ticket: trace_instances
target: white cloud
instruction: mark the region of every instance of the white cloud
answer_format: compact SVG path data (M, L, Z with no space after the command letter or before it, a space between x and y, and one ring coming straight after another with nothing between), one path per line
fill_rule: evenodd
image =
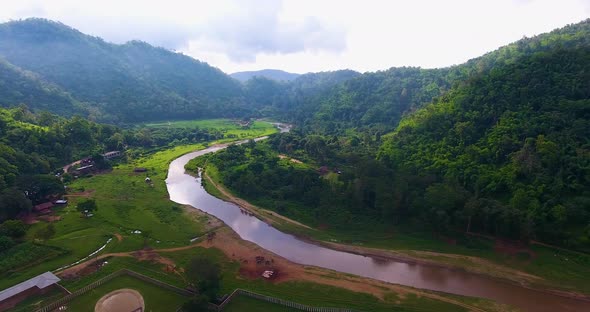
M17 0L2 2L1 21L35 16L58 20L82 31L118 43L136 39L177 50L218 67L227 72L268 68L277 68L295 72L305 72L349 68L361 71L372 71L397 66L440 67L460 63L526 36L531 36L587 18L590 13L590 0L490 0L408 1L364 0L360 1L310 0L225 0L197 1L169 0L165 1L117 0L87 1L71 0Z

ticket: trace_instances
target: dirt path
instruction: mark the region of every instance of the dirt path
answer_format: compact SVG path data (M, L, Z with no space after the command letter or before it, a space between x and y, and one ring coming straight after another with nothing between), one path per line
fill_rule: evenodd
M119 243L120 242L123 240L123 236L122 235L118 233L114 233L114 235L117 239Z
M270 224L277 222L276 219L279 219L286 222L302 227L309 229L313 229L312 228L304 224L281 215L273 211L267 210L256 206L240 198L235 196L228 191L225 187L215 182L203 171L203 176L209 184L210 183L227 198L224 200L231 202L252 213L266 222Z
M66 173L68 172L69 168L73 166L78 165L81 163L81 160L79 160L74 162L73 162L63 167L63 171Z
M291 162L299 164L303 164L303 162L297 159L289 157L289 156L283 154L279 154L278 157L281 159L289 159Z

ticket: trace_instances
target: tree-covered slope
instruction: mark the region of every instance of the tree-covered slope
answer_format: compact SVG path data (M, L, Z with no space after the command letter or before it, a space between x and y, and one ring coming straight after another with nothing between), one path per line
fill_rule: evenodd
M402 202L409 202L414 214L424 215L436 227L442 230L457 228L515 238L545 240L587 249L590 243L590 54L587 36L580 36L580 40L573 40L569 36L553 43L553 49L540 49L528 56L523 56L507 65L494 67L486 74L473 79L422 109L402 120L395 132L381 147L379 158L395 172L395 178L418 190L411 198L407 198ZM430 177L416 183L415 176ZM393 205L400 212L407 208Z
M99 38L85 35L76 30L62 24L41 19L29 19L21 21L9 22L0 25L0 56L16 66L35 73L42 79L58 86L70 93L73 97L100 111L100 119L114 121L128 121L186 117L229 116L238 113L244 109L245 103L239 83L229 77L219 70L189 57L139 42L132 42L122 45L108 43Z
M462 64L446 68L437 69L405 68L392 68L388 70L365 74L345 80L331 88L325 88L313 97L309 97L296 101L292 106L292 111L289 115L292 121L304 126L310 131L330 134L346 132L349 128L367 129L371 132L386 132L394 129L402 116L412 113L453 88L467 83L471 80L488 73L496 67L517 63L524 57L532 56L537 53L575 47L590 47L590 19L580 23L569 25L551 32L530 38L525 38Z
M42 110L50 110L61 115L68 116L77 113L86 115L87 111L83 105L66 92L57 86L42 80L39 76L31 72L22 69L0 58L0 106L7 106L24 103L32 104L31 108Z
M349 80L359 76L360 73L350 70L340 70L336 71L303 74L289 82L279 81L257 76L250 79L244 83L244 91L246 96L252 107L256 108L259 114L263 116L275 116L284 120L295 121L299 119L294 116L304 113L311 114L317 111L318 102L317 97L324 93L329 93L332 88Z

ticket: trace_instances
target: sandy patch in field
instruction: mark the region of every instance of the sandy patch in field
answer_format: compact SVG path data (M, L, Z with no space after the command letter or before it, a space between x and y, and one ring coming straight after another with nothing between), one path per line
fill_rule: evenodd
M279 154L278 157L281 159L289 159L291 162L299 164L303 164L303 162L299 160L294 158L290 158L289 156L283 154Z
M97 312L123 312L144 311L145 307L144 300L140 293L138 291L131 289L121 289L111 292L104 296L96 303L94 311Z

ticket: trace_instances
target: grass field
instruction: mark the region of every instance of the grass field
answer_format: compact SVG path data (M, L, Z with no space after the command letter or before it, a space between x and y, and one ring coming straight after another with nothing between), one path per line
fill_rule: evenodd
M256 312L260 311L271 312L296 312L301 310L296 309L260 300L256 299L246 296L240 295L233 297L229 304L224 307L223 312Z
M189 298L151 284L127 275L122 275L92 290L87 293L76 298L67 305L69 311L92 312L97 301L103 296L117 289L128 288L138 291L143 297L145 304L145 311L176 311L184 302L188 301Z
M351 308L361 311L450 311L465 311L461 307L448 303L427 298L419 298L412 295L402 298L391 292L384 300L380 300L375 296L363 293L359 293L335 287L308 282L297 282L293 281L274 284L260 278L255 280L245 279L238 274L239 263L229 261L222 252L216 249L197 248L165 254L181 267L185 266L195 254L208 257L220 265L222 269L222 294L229 294L237 288L246 289L261 294L275 297L311 306ZM468 301L472 304L480 299L469 299L461 296L462 301ZM484 305L489 305L491 301L480 300Z
M145 126L149 128L204 128L217 130L223 132L225 139L242 139L265 136L277 132L276 128L270 123L262 121L253 121L249 127L242 127L237 122L227 119L209 119L207 120L196 120L174 121L166 121L142 124L139 126Z
M143 248L147 244L156 248L161 248L187 245L190 239L202 234L204 230L203 225L207 220L197 220L187 215L183 208L169 200L165 183L169 163L174 159L189 152L204 148L204 143L180 146L150 153L126 163L116 165L111 172L78 179L69 185L69 193L84 193L83 197L70 197L68 206L55 208L55 214L62 219L53 223L55 228L55 236L40 243L45 245L64 249L60 254L29 267L21 261L21 268L0 272L0 290L12 285L47 271L51 271L85 257L105 244L109 238L113 238L100 253L129 251ZM256 122L252 127L259 130L233 128L229 133L238 137L220 140L224 142L238 139L259 137L260 133L269 134L277 131L271 124L264 122ZM76 203L86 197L97 199L98 209L92 218L83 218L76 208ZM33 241L36 233L48 225L45 221L31 225L26 237L28 241ZM200 125L221 128L228 120L202 120L194 122ZM133 173L135 167L148 168L148 173ZM14 262L10 253L0 259L7 263ZM147 184L144 180L147 175L151 178L153 185ZM123 236L121 241L114 239L116 234ZM142 234L131 234L138 229ZM219 142L208 142L212 144Z
M21 302L15 307L10 310L12 312L27 312L34 311L57 300L65 295L65 293L59 289L54 288L50 292L43 295L34 295L28 298Z
M187 245L190 239L203 233L203 225L187 217L182 207L168 200L165 182L168 162L184 153L204 147L200 145L190 145L159 152L129 164L120 165L107 174L103 174L77 180L69 186L72 191L92 190L89 196L97 200L98 210L92 218L83 218L75 208L76 203L84 197L71 197L69 205L55 211L62 219L54 223L56 234L43 244L59 247L67 250L67 254L3 277L0 281L0 288L6 287L31 277L73 262L85 257L106 243L109 238L114 238L115 233L120 234L124 240L112 239L102 252L117 252L141 249L146 243L156 247L169 247ZM153 187L144 182L145 174L135 174L132 169L136 166L149 167L149 174L153 182ZM27 234L29 240L33 240L34 233L46 226L45 222L40 222L33 225ZM131 234L136 230L142 231L142 234Z

